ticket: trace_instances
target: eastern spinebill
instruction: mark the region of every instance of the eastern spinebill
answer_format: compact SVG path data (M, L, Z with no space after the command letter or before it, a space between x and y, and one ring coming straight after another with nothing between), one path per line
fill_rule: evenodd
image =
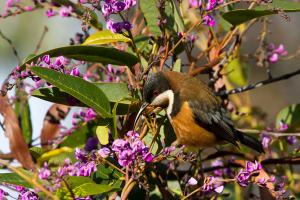
M193 147L202 148L213 147L218 144L222 144L226 141L236 146L241 143L260 153L264 152L261 143L254 138L234 128L234 125L228 114L227 110L223 108L220 101L209 87L205 83L198 79L178 72L168 71L163 71L149 75L147 80L143 88L143 103L137 115L135 124L144 110L149 106L156 108L158 107L166 109L167 116L173 128L177 138L177 143Z

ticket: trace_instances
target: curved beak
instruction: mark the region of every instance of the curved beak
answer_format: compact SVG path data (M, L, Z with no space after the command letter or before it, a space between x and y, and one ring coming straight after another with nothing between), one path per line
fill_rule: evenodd
M149 104L150 103L144 102L141 107L137 114L136 118L134 122L134 127L133 127L135 130L135 127L142 113L147 107Z

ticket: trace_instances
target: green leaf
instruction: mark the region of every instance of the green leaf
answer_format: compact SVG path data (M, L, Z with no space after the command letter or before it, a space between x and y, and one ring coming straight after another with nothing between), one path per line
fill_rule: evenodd
M1 183L6 183L13 184L21 186L28 188L32 188L31 184L30 184L18 175L14 173L1 173L0 176L0 183L3 184Z
M32 147L29 149L30 153L33 157L34 158L37 160L45 151L43 148L39 147Z
M25 93L22 89L18 89L16 92L17 96L21 98L18 98L15 104L15 112L18 118L20 127L21 127L22 133L26 143L28 144L31 142L32 138L32 129L31 118L30 109L29 107L28 98Z
M181 72L181 59L177 59L175 63L174 62L173 71L180 72Z
M119 189L119 188L108 185L103 184L89 183L85 183L73 189L74 194L79 197L85 197L91 195L97 195L107 193L112 191L115 190Z
M99 31L93 34L87 38L83 44L84 45L97 45L113 43L118 42L131 42L131 39L121 34L113 33L109 30L102 30L104 31Z
M283 0L272 0L274 1L270 4L256 7L254 10L241 9L230 11L226 13L225 13L221 16L227 21L233 25L238 25L248 21L256 18L275 14L282 13L282 11L287 12L299 12L300 10L300 3Z
M36 75L61 89L73 96L85 104L91 107L99 114L103 117L111 117L111 110L109 102L105 94L98 87L93 84L86 81L81 78L63 74L59 72L50 69L39 67L30 67L31 71Z
M167 19L167 25L171 31L172 30L174 33L183 32L184 32L184 24L182 16L181 16L177 5L175 1L173 0L167 0L166 3L165 12Z
M233 83L238 86L243 86L247 84L248 80L248 75L247 70L248 68L247 63L243 62L240 58L235 58L229 63L225 69L227 74L228 79Z
M296 131L296 129L300 127L300 104L293 104L289 106L288 106L283 109L277 114L276 121L276 127L278 128L280 127L280 123L281 121L288 125L289 127L289 131Z
M157 1L155 0L141 0L139 1L141 10L143 12L146 22L147 26L152 34L155 36L159 36L161 33L161 31L158 25L157 26L158 18L160 15L159 11L157 7Z
M31 62L35 62L44 55L50 55L50 57L64 56L68 58L85 61L92 62L98 62L103 64L107 64L124 65L131 67L139 61L137 57L131 54L114 48L95 46L88 46L82 45L80 46L70 46L62 47L54 49L47 51L35 56L32 58L28 60L20 66L23 69L25 69L26 64L30 64Z
M107 145L109 142L109 131L108 126L97 126L96 130L96 134L99 141L101 145Z

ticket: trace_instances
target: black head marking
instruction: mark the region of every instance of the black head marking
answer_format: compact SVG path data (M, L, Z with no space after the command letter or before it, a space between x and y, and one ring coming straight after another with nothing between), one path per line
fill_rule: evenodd
M165 77L162 72L158 72L148 76L148 78L144 86L143 91L143 98L145 102L150 103L152 102L154 98L163 92L170 89L169 83L167 79Z

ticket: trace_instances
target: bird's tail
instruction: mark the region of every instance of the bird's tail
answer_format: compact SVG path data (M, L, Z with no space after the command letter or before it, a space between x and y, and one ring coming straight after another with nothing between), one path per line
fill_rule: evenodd
M243 132L239 131L237 131L237 136L240 142L250 148L260 153L264 153L264 150L262 145L261 142L260 142L255 138Z

